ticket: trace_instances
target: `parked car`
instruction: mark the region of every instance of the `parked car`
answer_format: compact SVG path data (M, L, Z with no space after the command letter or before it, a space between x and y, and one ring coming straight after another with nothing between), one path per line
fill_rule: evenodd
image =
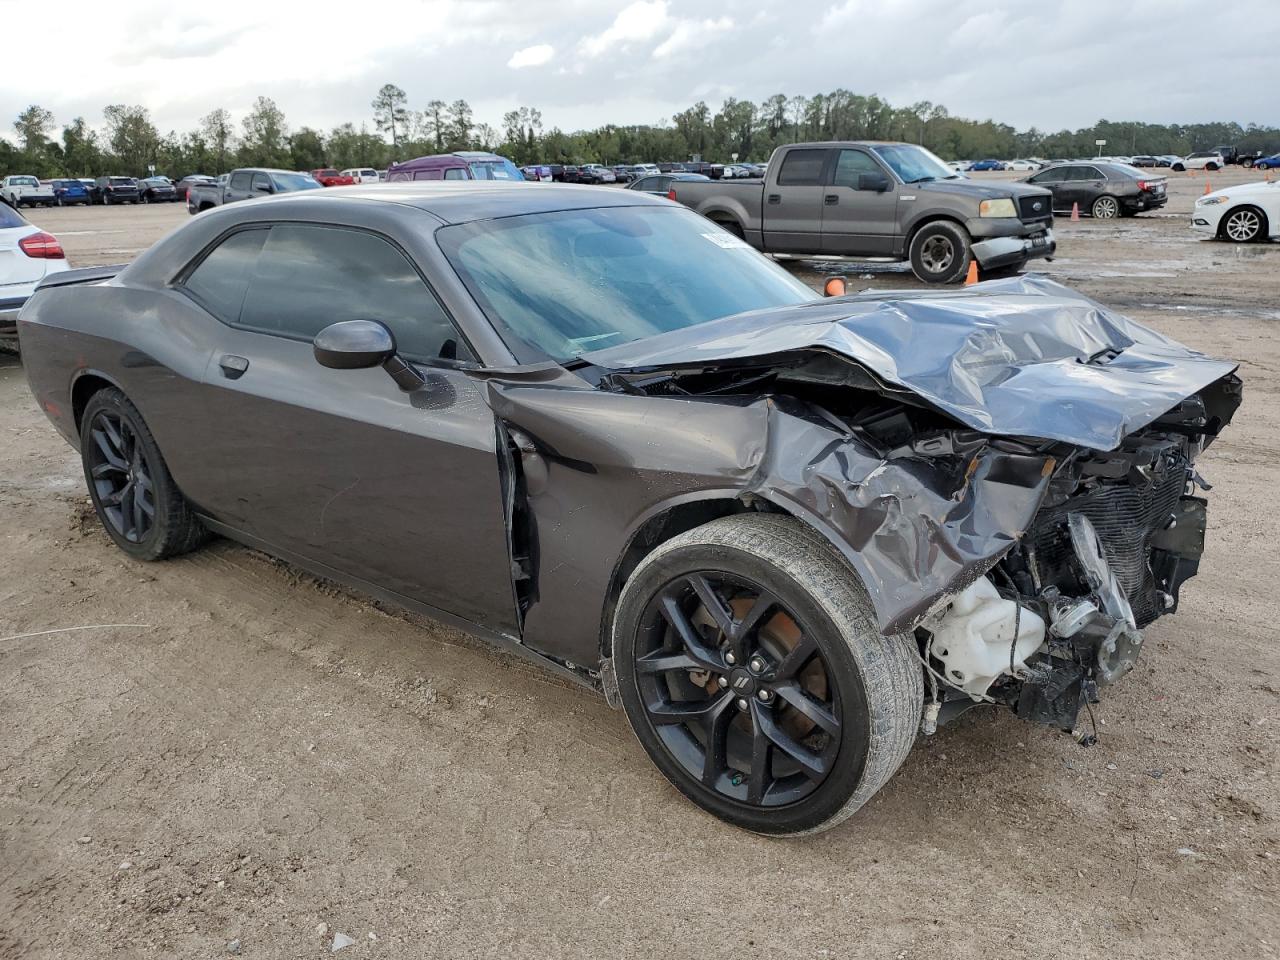
M1175 155L1159 155L1157 158L1157 166L1167 168L1171 168L1174 163L1178 162L1181 158Z
M357 182L354 177L349 174L340 173L334 168L321 168L310 172L311 177L324 187L346 186L353 185Z
M175 185L175 192L178 200L187 200L189 191L194 184L201 184L208 185L217 183L217 179L212 176L200 174L189 174L178 181Z
M1273 155L1259 158L1254 163L1255 168L1264 170L1268 170L1280 168L1280 152Z
M1010 171L1024 172L1038 170L1040 165L1029 160L1021 159L1015 159L1004 163L1004 169Z
M50 184L55 196L55 201L58 206L67 206L79 204L89 205L90 201L90 191L80 179L55 179Z
M64 251L55 237L35 226L25 219L15 206L0 204L0 347L17 348L16 322L19 312L40 282L46 277L68 269Z
M1192 229L1213 238L1241 243L1280 239L1280 181L1241 184L1212 192L1196 200L1191 223Z
M1203 170L1214 171L1222 169L1225 164L1224 158L1215 151L1206 151L1204 152L1192 153L1172 163L1171 168L1177 172L1183 172L1187 170Z
M585 184L593 184L597 185L616 182L616 175L608 168L596 163L588 163L579 167L577 182Z
M370 168L350 168L341 171L341 175L351 177L354 183L364 184L381 182L381 178L377 170Z
M137 185L139 199L144 203L159 202L171 202L177 200L184 199L184 194L178 193L173 182L164 177L152 177L138 180Z
M56 196L53 188L46 184L41 184L37 177L26 175L8 175L0 183L0 200L16 209L21 207L38 205L51 206L56 203Z
M710 178L701 174L676 172L664 174L660 173L643 176L638 178L627 185L627 189L662 197L667 197L673 182L709 182Z
M553 176L551 167L546 165L530 165L520 169L525 180L535 182L553 182Z
M1081 213L1100 219L1113 219L1163 207L1167 202L1167 179L1161 174L1145 174L1129 165L1099 162L1061 165L1050 167L1027 178L1023 182L1050 190L1053 195L1054 212L1069 213L1076 204Z
M139 199L138 181L134 178L123 176L104 176L96 178L91 194L93 201L105 205L124 203L137 203Z
M622 710L657 768L688 798L722 819L762 834L812 833L844 821L887 782L925 728L982 701L1064 730L1136 664L1147 624L1172 613L1202 554L1207 500L1191 495L1198 456L1230 422L1242 393L1236 363L1210 359L1049 280L1024 278L974 286L942 298L888 292L825 301L786 271L680 206L641 195L550 186L491 194L429 186L371 195L317 190L266 203L230 205L188 222L122 270L72 271L41 286L19 315L18 331L34 401L81 457L90 501L107 535L131 561L155 561L194 550L214 531L397 606L441 618L603 694Z
M392 164L388 169L387 179L391 181L446 180L497 180L523 182L524 178L519 169L509 159L484 151L457 151L452 153L422 157L402 163Z
M1238 165L1245 168L1250 168L1254 166L1259 154L1251 154L1241 153L1236 145L1223 145L1214 148L1214 152L1221 156L1225 164L1232 165Z
M1132 166L1142 168L1154 168L1160 165L1157 157L1148 155L1139 155L1131 158L1130 163Z
M641 163L633 165L633 180L646 176L655 175L661 172L657 164L649 163Z
M242 200L307 190L321 189L321 183L307 173L268 168L240 168L220 177L214 184L192 183L186 195L189 214L195 214L222 205Z
M994 159L985 159L972 163L969 168L969 171L974 172L1003 171L1007 168L1004 162Z
M728 181L717 184L673 184L671 197L708 217L761 251L783 256L830 255L908 260L917 278L930 283L950 283L965 279L971 260L984 270L1020 269L1029 259L1054 256L1051 196L1045 189L1018 183L978 183L955 173L927 149L911 144L875 142L824 142L778 147L763 182Z
M957 174L962 174L969 171L972 164L968 161L950 161L945 164L948 169Z
M564 165L561 169L561 182L566 183L579 183L579 167L576 165Z

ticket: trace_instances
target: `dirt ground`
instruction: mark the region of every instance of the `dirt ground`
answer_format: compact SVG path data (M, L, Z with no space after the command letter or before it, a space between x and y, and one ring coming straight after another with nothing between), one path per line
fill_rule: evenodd
M1268 957L1280 952L1280 785L1277 781L1280 710L1278 473L1280 462L1280 245L1240 247L1196 240L1186 220L1205 179L1174 176L1167 210L1122 222L1058 222L1061 258L1042 270L1197 348L1241 360L1247 393L1233 426L1200 463L1212 490L1209 545L1199 577L1184 586L1181 613L1152 626L1139 668L1096 707L1100 742L1092 749L1002 712L974 711L920 744L882 794L842 828L809 840L766 840L723 825L684 801L651 766L620 715L590 694L498 657L452 630L380 608L227 541L158 566L134 564L112 547L87 508L79 462L34 406L16 357L0 357L0 958L211 957L300 958L327 955L336 932L353 938L348 957ZM61 237L75 266L126 261L188 216L178 206L32 211L30 219ZM898 273L844 267L855 287L913 285ZM1214 186L1261 176L1226 172Z

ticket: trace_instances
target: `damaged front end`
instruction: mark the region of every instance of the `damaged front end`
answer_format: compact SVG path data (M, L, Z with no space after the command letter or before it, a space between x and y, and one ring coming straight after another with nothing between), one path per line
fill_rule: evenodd
M827 536L866 585L883 633L914 631L928 678L925 733L978 703L1004 704L1023 718L1071 731L1099 688L1129 673L1141 652L1144 627L1177 609L1180 585L1196 572L1204 544L1206 503L1194 461L1230 420L1242 397L1235 365L1206 358L1051 282L1025 280L958 295L851 298L816 308L823 315L775 327L776 315L746 318L707 340L603 352L590 359L600 388L613 394L710 402L743 411L765 410L759 452L743 459L735 481L741 501L756 509L793 511Z

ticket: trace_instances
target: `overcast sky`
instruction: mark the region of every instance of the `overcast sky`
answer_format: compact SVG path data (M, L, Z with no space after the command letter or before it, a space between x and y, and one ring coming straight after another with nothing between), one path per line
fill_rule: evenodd
M468 99L479 121L499 127L503 111L522 105L539 107L547 129L662 121L701 98L715 109L727 95L758 101L775 93L810 94L840 87L880 95L896 105L925 100L945 104L953 114L1051 130L1086 126L1100 118L1182 123L1225 119L1280 125L1280 2L1274 0L980 0L574 0L435 0L295 3L223 0L198 5L134 0L112 12L94 0L63 0L51 7L21 3L23 24L47 20L48 38L6 42L0 96L6 135L17 112L33 101L52 110L60 126L79 114L98 127L107 102L146 105L162 132L190 130L209 109L226 106L238 120L259 93L277 100L292 128L367 121L374 92L386 81L402 86L415 110L432 100ZM18 11L16 0L0 0L0 10Z

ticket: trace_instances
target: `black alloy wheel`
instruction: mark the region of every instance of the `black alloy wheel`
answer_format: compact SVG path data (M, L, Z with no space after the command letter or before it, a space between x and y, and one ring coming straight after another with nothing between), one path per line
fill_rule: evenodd
M208 533L178 489L149 430L135 406L116 388L104 388L90 397L80 418L80 447L86 481L92 503L108 535L127 554L139 560L156 560L190 551L208 539Z
M745 513L715 520L665 541L642 560L625 585L615 611L612 655L620 697L633 730L661 773L689 799L721 819L761 834L796 834L829 829L857 810L891 777L913 744L923 702L922 670L913 636L880 634L868 598L856 575L815 532L787 516Z
M89 434L94 444L86 451L86 467L93 485L93 498L110 530L129 543L142 544L151 533L156 520L155 489L151 466L142 445L129 420L117 413L104 409L97 412L89 424Z

